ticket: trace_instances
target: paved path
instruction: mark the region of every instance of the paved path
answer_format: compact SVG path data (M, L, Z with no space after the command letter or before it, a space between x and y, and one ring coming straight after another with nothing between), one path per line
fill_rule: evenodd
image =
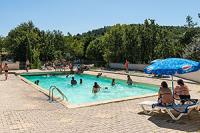
M6 81L1 81L5 77L1 76L0 77L0 132L4 133L11 132L39 132L37 133L46 132L87 133L122 133L145 132L200 132L200 114L197 112L192 113L191 118L184 117L179 121L176 122L171 120L167 114L160 114L156 113L153 115L145 115L141 113L141 109L136 103L146 100L155 100L156 97L132 100L121 102L89 107L80 108L72 109L68 109L58 103L49 103L47 96L32 87L19 79L19 78L13 75L9 75L9 79Z

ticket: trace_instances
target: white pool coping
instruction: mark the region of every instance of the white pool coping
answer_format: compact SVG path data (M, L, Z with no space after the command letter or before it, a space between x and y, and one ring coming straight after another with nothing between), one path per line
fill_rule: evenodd
M125 101L137 99L151 97L157 96L157 93L150 93L152 94L148 94L136 96L132 96L124 98L120 98L111 100L107 100L95 102L82 104L72 104L65 100L59 101L61 100L57 100L61 98L59 97L54 96L56 97L54 97L56 101L61 103L63 105L68 108L76 108L87 107L99 105L113 103ZM20 75L17 75L21 80L30 85L34 88L43 93L49 97L49 91L48 91L41 87L37 85L25 78ZM51 102L50 100L49 102Z

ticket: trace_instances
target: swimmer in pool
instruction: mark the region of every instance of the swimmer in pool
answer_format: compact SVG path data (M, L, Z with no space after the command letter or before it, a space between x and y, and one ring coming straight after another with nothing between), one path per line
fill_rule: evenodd
M99 92L101 87L96 83L98 82L95 82L93 88L92 93L97 94L95 93Z
M73 78L75 77L72 77L71 84L72 85L76 85L77 83L77 81Z
M114 86L115 84L115 79L112 79L112 81L111 85Z

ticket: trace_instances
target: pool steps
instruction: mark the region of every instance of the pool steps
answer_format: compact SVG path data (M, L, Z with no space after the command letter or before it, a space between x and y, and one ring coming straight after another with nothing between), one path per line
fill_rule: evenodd
M55 86L51 86L49 89L49 99L50 101L54 101L54 93L55 89L58 93L60 93L63 98L61 99L64 100L64 98L67 102L69 100L67 98L61 90Z

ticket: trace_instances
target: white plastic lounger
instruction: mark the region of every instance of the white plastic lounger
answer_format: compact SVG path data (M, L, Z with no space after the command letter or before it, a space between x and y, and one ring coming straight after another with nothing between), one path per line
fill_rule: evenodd
M184 115L189 115L189 114L193 109L198 108L200 107L200 103L192 104L176 105L172 107L173 106L160 106L158 105L154 106L154 109L152 106L158 102L156 101L146 101L139 103L139 104L143 110L145 114L150 114L155 111L158 110L165 110L170 116L173 120L178 120ZM186 112L181 112L177 117L170 111L177 111L179 109L181 109L179 108L186 109ZM151 110L146 110L144 106L146 106L151 107Z

